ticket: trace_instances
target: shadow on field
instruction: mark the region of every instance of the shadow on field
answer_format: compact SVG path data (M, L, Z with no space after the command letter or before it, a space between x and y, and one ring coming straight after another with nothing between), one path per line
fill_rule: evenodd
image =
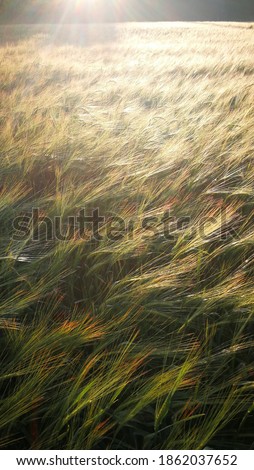
M25 41L35 40L41 45L49 45L53 44L59 46L72 45L82 47L88 47L97 44L103 44L113 42L117 40L117 26L113 24L76 24L68 25L64 24L32 25L0 25L0 46L5 46L8 44L16 44Z

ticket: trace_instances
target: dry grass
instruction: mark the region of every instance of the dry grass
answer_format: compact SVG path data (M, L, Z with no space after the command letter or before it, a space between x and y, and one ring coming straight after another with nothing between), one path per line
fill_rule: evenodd
M253 350L254 190L253 186L254 104L253 28L248 24L182 24L103 26L0 26L0 155L1 201L0 252L1 404L0 423L2 447L47 449L124 448L201 449L208 445L219 448L251 448L254 444L253 426ZM101 230L102 240L93 242L74 237L66 241L47 241L45 235L36 243L30 233L22 240L13 239L13 221L18 214L30 214L33 207L39 208L44 217L75 216L84 206L89 214L96 207L108 220ZM133 234L112 240L105 236L111 215L135 221ZM166 238L162 217L168 209L173 217L190 217L188 227L173 227L174 239ZM147 230L141 222L154 216L152 230Z

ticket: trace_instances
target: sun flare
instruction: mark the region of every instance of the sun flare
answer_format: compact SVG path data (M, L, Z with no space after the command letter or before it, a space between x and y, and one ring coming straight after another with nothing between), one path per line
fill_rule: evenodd
M71 1L75 3L77 7L81 6L85 4L91 4L96 2L96 0L73 0Z

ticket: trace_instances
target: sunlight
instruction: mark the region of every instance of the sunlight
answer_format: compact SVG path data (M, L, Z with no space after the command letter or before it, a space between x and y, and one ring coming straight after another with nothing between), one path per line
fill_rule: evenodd
M94 11L94 7L96 6L96 0L64 0L63 5L64 3L64 7L62 11L61 17L59 21L59 25L70 22L71 23L73 19L80 19L82 18L83 20L89 18L93 11Z
M59 0L63 6L62 23L90 23L94 23L98 22L100 23L107 22L109 19L115 21L117 19L120 7L122 4L122 0L79 0Z
M96 3L96 0L72 0L73 4L74 3L77 8L81 7L85 4L89 4L87 5L91 4Z
M74 4L75 2L77 6L83 5L85 3L92 3L96 0L73 0L74 2Z
M90 10L95 8L96 6L97 0L66 0L67 4L68 2L71 9L75 8L74 9L77 13L81 12L85 9L87 8Z

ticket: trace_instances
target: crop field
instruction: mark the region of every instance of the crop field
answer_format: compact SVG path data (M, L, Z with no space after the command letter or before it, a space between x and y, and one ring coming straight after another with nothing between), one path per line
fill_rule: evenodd
M135 23L108 25L74 25L0 26L0 396L0 448L5 449L236 449L252 449L254 445L254 242L254 25L249 23Z

